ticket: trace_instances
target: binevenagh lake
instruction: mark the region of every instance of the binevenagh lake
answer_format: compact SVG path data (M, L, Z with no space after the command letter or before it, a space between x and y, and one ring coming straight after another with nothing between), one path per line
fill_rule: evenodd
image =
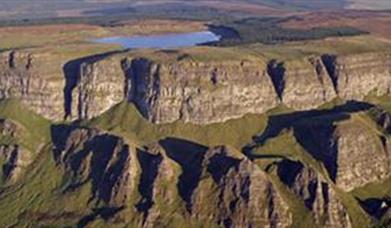
M186 47L190 47L211 42L215 42L220 40L221 36L209 31L203 31L199 32L183 33L179 33L156 35L141 36L121 37L112 37L102 38L91 40L96 43L113 44L118 44L125 48L130 49L139 49L152 48L165 49Z

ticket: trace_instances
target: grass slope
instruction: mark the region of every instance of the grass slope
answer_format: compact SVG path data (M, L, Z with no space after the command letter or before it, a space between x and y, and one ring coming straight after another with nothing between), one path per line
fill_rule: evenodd
M152 124L142 117L135 106L126 102L119 104L101 116L88 123L88 125L111 131L131 139L138 141L141 145L156 142L167 137L174 137L186 139L192 141L208 146L225 145L229 145L239 149L251 141L252 137L259 132L262 132L266 125L267 118L267 114L249 114L239 119L230 120L223 123L210 124L204 126L187 123L179 122L158 125Z

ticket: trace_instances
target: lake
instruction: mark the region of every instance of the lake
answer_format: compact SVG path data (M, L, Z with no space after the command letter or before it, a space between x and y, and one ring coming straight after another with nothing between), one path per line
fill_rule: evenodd
M220 36L212 32L208 31L202 31L200 32L183 33L179 33L156 35L141 36L121 37L111 37L96 39L92 41L97 43L112 44L118 44L125 48L133 49L154 48L165 49L174 48L189 47L211 42L220 41Z

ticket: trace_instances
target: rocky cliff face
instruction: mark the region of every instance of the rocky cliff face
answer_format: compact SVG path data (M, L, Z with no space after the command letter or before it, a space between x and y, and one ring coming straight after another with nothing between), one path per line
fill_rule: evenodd
M92 182L91 197L115 208L127 207L136 209L135 213L142 218L139 225L143 227L153 227L157 224L172 219L173 214L188 223L194 221L202 221L226 227L247 226L288 227L292 222L292 215L286 203L278 191L269 180L267 174L241 154L225 147L219 147L210 149L193 143L177 139L167 139L158 144L135 150L121 138L92 129L80 128L73 129L60 127L56 130L64 137L55 142L54 155L59 165L71 177L66 189L73 190L88 182Z
M15 98L20 99L28 107L32 110L46 117L47 118L57 120L62 119L64 111L63 106L63 96L62 92L64 87L65 82L62 77L61 80L56 80L51 78L52 74L49 69L51 62L50 57L43 54L30 53L27 51L9 51L0 53L0 99ZM62 71L60 65L58 71Z
M59 128L61 136L55 144L54 154L57 162L62 165L64 169L72 179L67 188L71 189L90 180L92 184L92 197L105 202L111 205L121 205L125 203L132 192L136 185L135 178L138 174L135 154L132 147L127 144L120 138L99 132L98 130L81 128L77 129L67 128L63 129Z
M14 183L25 169L31 162L31 160L29 152L21 148L19 145L14 144L12 145L0 145L0 161L4 161L1 163L2 167L2 174L0 178L11 183Z
M390 53L366 53L352 56L334 56L326 55L322 57L331 77L334 81L338 95L343 99L348 100L361 100L371 92L377 95L389 94L391 86L391 59Z
M346 191L350 191L356 188L364 186L366 184L379 181L383 181L389 177L390 164L389 163L389 151L386 145L386 140L367 125L360 115L354 115L351 120L345 120L336 125L324 126L311 123L311 121L301 126L296 126L296 135L301 143L311 152L316 159L322 160L329 172L330 177L334 180L337 186Z
M268 68L269 76L273 79L276 90L280 97L282 102L287 106L297 110L303 110L312 109L332 100L336 97L335 89L324 65L320 58L311 58L297 62L286 62L288 63L271 61Z
M282 181L293 191L295 195L303 200L306 206L313 214L316 223L323 227L352 227L351 221L348 215L347 209L341 202L336 194L333 186L328 183L319 173L312 169L305 166L299 162L296 162L285 160L278 164L278 173Z
M130 81L128 96L129 100L136 103L143 115L154 123L162 123L173 122L177 120L196 123L221 122L233 118L237 118L249 113L260 113L264 112L268 109L277 105L277 97L274 92L272 83L265 70L260 63L247 61L232 61L220 63L208 62L208 63L186 62L176 62L165 64L156 63L147 59L133 59L129 64L128 76Z
M113 61L110 58L101 60L98 64L94 62L90 63L86 62L80 65L80 73L75 84L75 89L67 91L72 98L70 107L69 114L72 119L88 119L96 116L106 111L114 105L122 101L124 98L126 79L121 67L121 62Z
M221 226L228 227L286 227L292 224L292 215L287 204L273 185L263 170L249 160L232 149L225 147L218 147L207 150L202 164L205 169L203 176L210 176L212 180L202 180L195 190L192 199L193 214L199 220L203 220L213 216L215 221ZM217 209L207 209L211 205L216 205Z
M32 161L31 155L29 151L21 146L15 139L21 135L22 127L10 120L6 119L0 119L0 137L1 141L0 148L0 163L1 169L0 173L0 177L4 181L2 182L15 183L28 166Z
M110 53L71 61L64 65L64 76L60 78L52 78L52 73L48 73L45 67L48 56L19 51L1 53L0 76L0 97L5 98L19 98L33 110L50 119L57 120L66 119L87 119L97 116L119 102L127 100L136 104L143 115L153 123L166 123L180 120L200 124L219 122L234 118L238 118L248 113L262 113L275 107L280 103L297 110L305 110L315 108L337 97L346 100L363 100L364 96L372 92L378 95L389 94L391 84L390 75L391 67L389 53L369 53L340 56L327 55L292 61L266 60L259 58L211 61L206 62L177 58L162 62L145 57L133 57L134 53L124 54Z

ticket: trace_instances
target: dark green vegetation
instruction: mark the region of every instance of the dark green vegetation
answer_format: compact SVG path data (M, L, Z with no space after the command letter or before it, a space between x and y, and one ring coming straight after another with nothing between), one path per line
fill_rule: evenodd
M189 13L195 15L213 15L213 11L204 10L207 8L214 8L202 1L195 0L193 1L181 0L174 3L168 3L164 1L154 1L153 3L142 5L138 5L136 0L95 1L81 0L69 0L65 1L59 0L53 0L49 1L45 0L14 1L8 0L0 1L0 10L10 14L7 16L7 14L1 15L0 18L11 18L15 19L59 17L58 11L65 11L75 9L80 10L79 15L86 16L93 14L97 15L120 14L154 15L148 13L154 13L160 15L174 14L175 10L177 15L184 15ZM246 4L256 6L267 6L280 9L298 10L309 9L342 9L345 5L345 0L322 0L318 1L304 0L297 1L281 0L244 0L240 1L231 1L231 3L240 4ZM220 4L230 6L226 1L220 1ZM205 7L192 10L191 9L199 6ZM201 12L202 8L205 12Z
M236 21L223 23L220 25L211 25L210 29L223 37L222 41L216 43L216 45L227 46L241 44L256 43L258 42L266 44L276 44L291 41L297 41L323 39L328 37L351 36L367 34L367 32L351 27L341 27L315 28L306 30L282 28L280 24L292 18L290 17L287 18L249 18Z
M87 122L64 124L74 128L84 126L98 128L115 135L125 138L140 148L168 137L181 138L208 146L226 144L238 149L254 147L254 144L249 144L254 136L256 148L246 155L251 158L264 170L268 173L273 183L287 202L293 213L295 227L311 227L315 225L312 216L304 204L283 182L277 171L279 163L289 161L302 163L306 167L314 169L330 183L332 183L323 164L312 156L307 144L297 140L294 130L302 125L313 124L318 125L337 124L347 118L358 115L360 119L364 118L368 125L377 126L371 119L371 105L361 104L356 105L347 104L323 110L298 113L294 112L290 114L282 107L262 115L248 115L242 118L229 121L225 123L200 126L177 122L172 124L156 125L151 124L140 115L134 105L122 102L101 116ZM0 226L12 224L16 226L38 226L43 225L60 226L82 224L107 226L104 218L110 218L111 214L107 207L96 207L95 203L91 202L91 186L89 181L72 191L63 191L70 179L53 158L53 142L50 136L56 123L52 123L27 110L16 100L0 102L0 117L11 120L23 128L22 134L17 135L13 140L28 148L32 155L32 162L15 184L9 184L6 180L0 183ZM371 220L361 209L360 203L373 198L391 198L391 189L384 187L383 183L374 183L349 193L337 190L337 194L347 209L350 216L355 218L352 224L356 227L378 223ZM388 97L378 98L380 105L388 109L391 101ZM388 221L378 220L387 225ZM122 223L117 220L117 226Z
M315 1L311 0L294 0L296 1L288 0L245 0L248 2L259 4L264 4L269 6L287 8L314 10L336 9L340 9L344 8L347 4L347 2L343 0L319 0Z
M249 114L240 119L232 120L222 123L217 123L204 126L193 124L187 124L179 122L168 124L157 125L150 122L142 117L135 106L126 102L122 102L114 107L110 110L99 117L92 120L87 126L97 127L123 135L137 142L141 145L146 145L163 139L169 137L183 138L201 144L208 146L228 145L239 149L247 143L251 141L252 136L263 130L266 124L267 114ZM249 127L243 128L244 125Z
M15 26L46 25L51 24L77 24L77 23L108 26L113 26L123 21L129 20L152 19L175 19L198 20L202 21L217 20L225 20L231 17L233 15L216 9L211 8L194 6L195 7L167 4L169 5L160 5L155 8L145 7L139 8L121 8L120 12L108 10L107 12L103 11L104 16L96 16L99 12L90 11L86 16L66 17L33 18L4 20L0 20L0 27ZM241 14L238 14L234 17L240 17Z

